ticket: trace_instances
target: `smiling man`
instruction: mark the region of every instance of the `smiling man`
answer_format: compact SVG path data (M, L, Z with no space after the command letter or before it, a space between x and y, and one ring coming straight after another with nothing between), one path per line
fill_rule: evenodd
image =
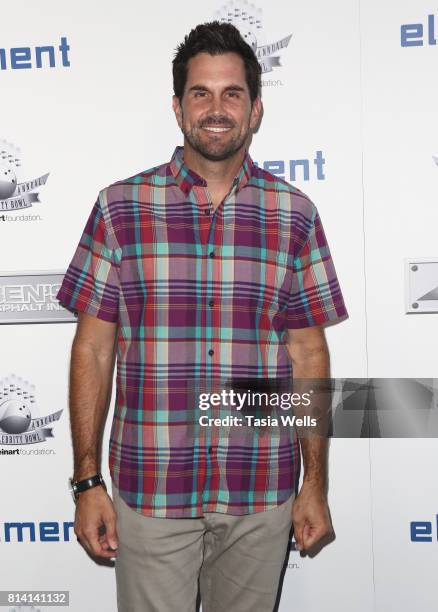
M222 33L211 31L210 36L216 35L217 40L211 40L212 52L216 47L218 55L204 50L192 55L195 50L187 43L187 47L181 46L179 54L174 61L174 79L175 95L173 99L173 108L179 125L184 135L184 164L206 180L214 211L230 190L231 184L243 162L245 149L251 130L255 128L260 118L261 106L258 66L251 64L234 51L220 52ZM251 80L247 82L246 73Z
M323 327L348 316L318 212L306 194L253 164L247 148L261 117L260 66L251 48L232 25L215 22L196 26L179 46L173 61L173 107L185 144L176 148L170 161L113 184L100 191L57 297L63 305L79 314L70 367L70 409L74 456L72 487L76 502L75 533L90 555L115 558L119 612L194 612L199 580L203 612L272 612L293 524L298 549L309 549L331 532L326 489L326 439L299 439L293 428L276 437L268 430L245 435L199 426L199 392L213 380L235 380L245 390L248 382L255 388L273 391L292 378L324 378L329 376L329 358ZM117 389L109 452L113 499L109 495L100 473L100 443L110 396L115 356L117 360ZM297 496L300 447L304 462L304 478Z

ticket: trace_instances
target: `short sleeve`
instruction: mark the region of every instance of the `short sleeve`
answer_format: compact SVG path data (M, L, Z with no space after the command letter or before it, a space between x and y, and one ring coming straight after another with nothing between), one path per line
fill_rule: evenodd
M114 257L114 251L108 245L105 223L98 198L94 205L87 221L78 245L64 277L56 297L63 306L74 312L80 311L110 322L116 322L118 318L119 288L120 288L119 267Z
M308 220L308 229L302 246L294 257L291 289L285 315L285 327L290 328L299 328L312 326L332 324L348 317L334 265L319 214L316 208L313 204L313 211L312 218Z

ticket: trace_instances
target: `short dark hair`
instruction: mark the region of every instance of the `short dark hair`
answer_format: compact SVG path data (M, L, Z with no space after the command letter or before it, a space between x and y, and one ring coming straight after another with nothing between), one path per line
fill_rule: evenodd
M192 29L185 37L183 42L178 45L173 61L173 88L175 94L181 102L187 79L187 66L190 59L199 53L205 52L211 55L219 55L230 52L234 52L240 56L244 63L246 79L252 104L261 91L261 67L251 46L245 42L238 29L230 23L215 21L201 24Z

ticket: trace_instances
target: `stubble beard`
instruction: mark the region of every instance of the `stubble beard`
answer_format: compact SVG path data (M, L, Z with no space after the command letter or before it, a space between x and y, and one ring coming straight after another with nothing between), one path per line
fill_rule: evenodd
M183 124L182 131L186 140L194 150L206 159L210 161L223 161L235 155L244 145L247 139L249 132L249 124L245 131L234 136L225 143L221 144L221 136L211 138L209 143L205 143L199 136L199 133L202 128L199 124L191 129L187 129ZM217 127L221 127L221 123L217 123Z

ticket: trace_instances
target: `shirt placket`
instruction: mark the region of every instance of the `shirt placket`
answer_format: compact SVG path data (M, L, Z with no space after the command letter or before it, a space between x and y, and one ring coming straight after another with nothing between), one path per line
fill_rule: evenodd
M215 338L215 330L220 324L220 311L219 296L214 294L214 279L221 277L217 268L221 266L220 255L221 244L219 238L223 232L222 224L224 219L219 214L232 193L236 184L236 180L230 191L215 209L206 185L195 187L199 218L199 230L202 247L203 264L202 269L202 281L206 290L203 296L203 328L202 357L204 361L208 388L217 392L215 381L220 380L219 347ZM203 501L208 501L209 491L218 488L219 482L212 482L212 478L219 478L219 471L216 452L222 426L214 427L205 427L205 446L207 450L206 461L206 475L203 492Z

